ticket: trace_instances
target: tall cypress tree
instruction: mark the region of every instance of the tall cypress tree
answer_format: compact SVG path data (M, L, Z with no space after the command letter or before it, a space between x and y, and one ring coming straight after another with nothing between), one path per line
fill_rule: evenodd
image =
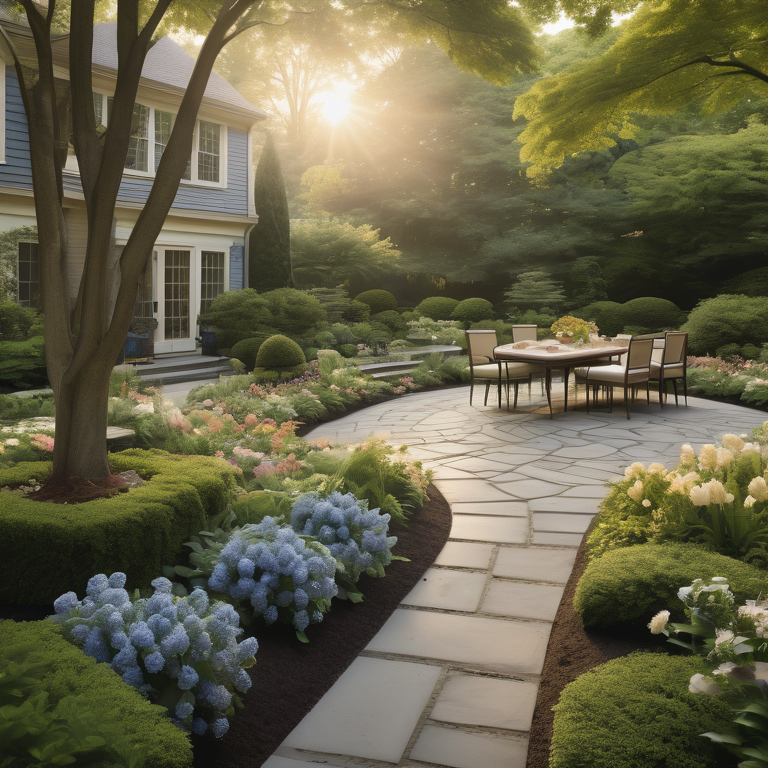
M290 252L290 222L286 191L278 154L271 134L268 134L256 169L254 187L254 202L259 221L250 233L249 244L249 286L261 292L279 288L292 287Z

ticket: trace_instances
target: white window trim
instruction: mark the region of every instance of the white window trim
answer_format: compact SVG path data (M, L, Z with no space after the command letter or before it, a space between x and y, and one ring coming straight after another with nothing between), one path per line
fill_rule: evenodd
M0 49L0 164L6 164L6 146L6 123L7 119L6 88L6 65L2 55L2 51Z
M20 281L18 278L20 253L18 246L22 244L34 244L39 246L39 240L35 239L22 239L17 242L16 255L16 301L20 303L19 290ZM39 250L38 252L38 278L37 282L38 292L38 309L39 307L39 292L40 284L39 261ZM33 304L28 306L34 306ZM2 63L1 58L0 63Z
M219 169L219 181L215 182L198 179L198 167L197 158L199 142L199 127L201 120L197 118L193 135L192 161L190 165L190 179L180 179L180 186L222 189L227 188L228 134L227 126L212 120L202 120L202 122L214 123L220 126ZM170 109L141 104L149 108L148 135L148 152L147 167L153 170L145 171L130 169L123 169L123 175L134 178L154 179L156 175L155 166L155 111L170 112ZM77 160L74 155L68 155L64 171L79 174ZM94 90L94 94L102 96L102 116L108 116L107 100L110 94L99 92Z

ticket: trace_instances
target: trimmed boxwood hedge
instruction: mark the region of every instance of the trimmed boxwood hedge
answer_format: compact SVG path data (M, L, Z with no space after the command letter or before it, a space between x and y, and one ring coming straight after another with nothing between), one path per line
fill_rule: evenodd
M204 529L209 517L223 511L231 499L235 481L233 468L220 459L200 456L177 456L161 451L128 450L109 456L114 473L133 469L146 480L144 485L110 498L68 505L36 501L8 493L0 493L0 539L3 543L3 577L0 581L0 602L12 604L49 604L66 590L81 593L89 578L97 573L126 572L130 589L147 587L161 572L161 566L172 562L189 536ZM51 475L50 462L28 462L0 471L0 487L27 483L31 477L42 483Z
M768 593L768 572L730 557L708 551L694 544L669 542L662 544L648 543L610 551L589 563L580 580L574 598L574 608L581 617L585 627L604 628L626 623L647 623L654 614L663 609L670 610L674 620L682 621L684 617L683 603L676 597L680 587L690 585L695 578L709 579L714 576L727 577L738 604Z
M271 370L295 367L304 364L306 360L304 353L299 345L291 339L283 335L278 334L270 337L261 344L255 359L256 367Z
M118 722L127 739L143 746L145 753L143 768L186 768L192 765L192 749L188 736L171 722L164 707L151 704L135 689L125 683L108 665L99 663L63 638L53 624L47 621L25 622L0 621L0 654L14 657L14 649L20 646L24 654L24 661L31 664L44 663L46 668L41 680L43 687L49 694L49 698L53 703L67 696L87 696L95 710L104 712L110 721Z
M671 656L663 653L635 653L608 662L582 675L565 687L556 706L551 751L550 768L724 768L735 764L723 749L699 735L708 731L722 732L732 725L733 712L728 704L715 696L688 693L690 676L706 669L705 661L700 657Z

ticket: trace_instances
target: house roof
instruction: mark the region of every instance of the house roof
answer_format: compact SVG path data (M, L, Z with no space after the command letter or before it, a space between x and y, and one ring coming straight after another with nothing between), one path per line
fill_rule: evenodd
M183 93L187 86L195 65L195 59L169 37L163 37L157 41L148 52L142 72L142 79L148 84L156 84ZM213 71L210 76L204 94L204 101L215 103L227 109L256 118L265 118L267 113L252 104L243 96L225 79ZM93 63L96 68L102 67L108 70L116 71L118 66L117 49L117 23L103 23L94 26L93 53Z

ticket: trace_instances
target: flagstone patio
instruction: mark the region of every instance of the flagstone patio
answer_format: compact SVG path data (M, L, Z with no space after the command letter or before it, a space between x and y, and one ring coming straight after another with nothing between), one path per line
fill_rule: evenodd
M551 627L582 536L606 491L604 482L621 476L622 468L635 461L676 464L681 443L716 443L724 433L745 433L766 421L766 413L690 397L688 407L633 405L631 421L626 421L622 407L587 414L581 409L544 416L538 393L517 412L469 404L468 387L418 394L383 403L315 428L309 438L354 443L372 435L409 447L409 454L435 471L435 484L452 505L453 523L449 541L435 562L366 648L265 764L263 768L298 768L314 765L415 768L424 764L449 768L525 768L531 720Z

